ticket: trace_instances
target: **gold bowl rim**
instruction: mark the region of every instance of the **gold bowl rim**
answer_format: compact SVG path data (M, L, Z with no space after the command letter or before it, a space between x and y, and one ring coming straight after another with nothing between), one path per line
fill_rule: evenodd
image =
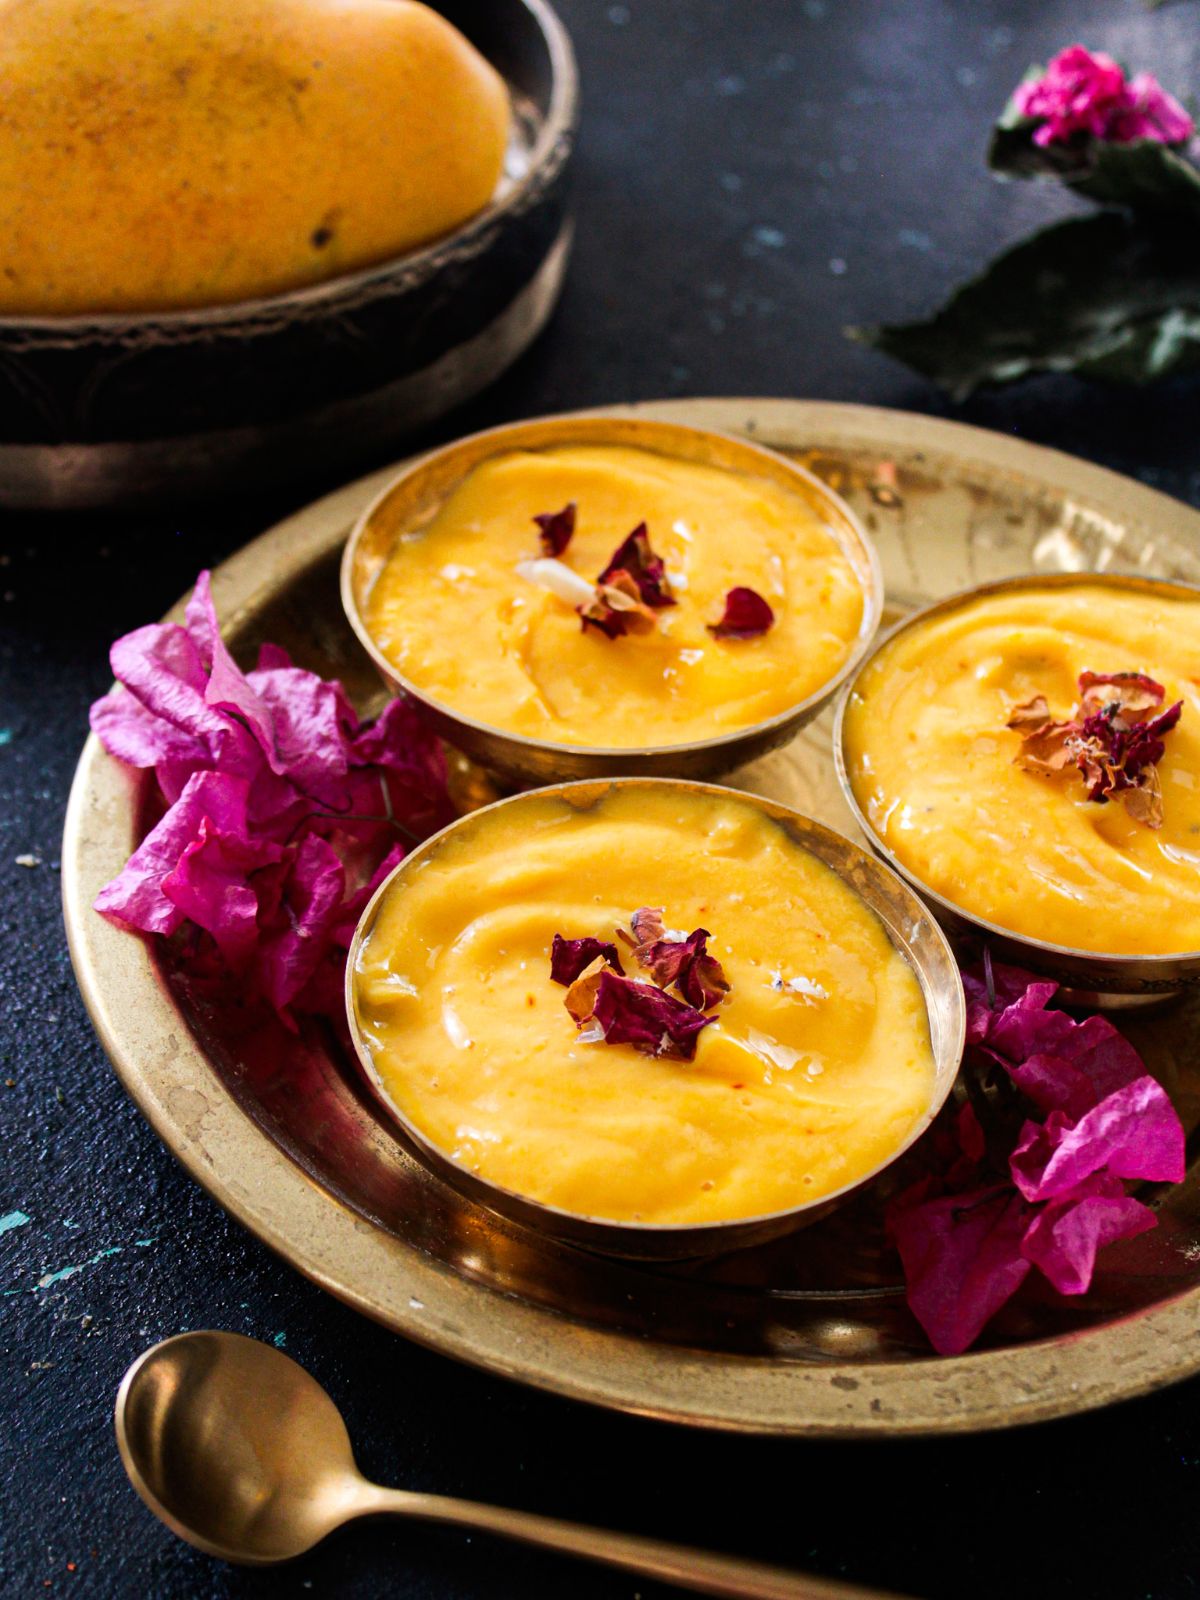
M683 760L765 740L816 715L863 664L876 637L886 600L880 556L860 519L844 499L808 469L771 448L715 429L627 414L590 412L548 415L477 431L413 459L389 480L357 518L344 550L340 574L342 605L354 633L385 682L396 687L452 725L467 730L474 736L532 757L543 755L578 762L616 763L646 757ZM853 567L863 598L863 613L852 647L838 670L806 697L769 718L701 740L639 746L606 746L543 740L482 722L439 700L408 680L381 651L365 621L358 600L356 576L359 549L376 517L396 491L461 453L469 459L463 475L505 449L543 449L572 441L601 445L605 438L678 458L668 441L682 437L713 442L762 465L764 475L777 480L790 479L847 525L859 549L851 553L831 528L831 535Z
M510 212L521 207L525 196L541 178L561 141L571 135L578 120L580 94L578 68L569 32L549 0L517 0L528 12L542 35L550 61L550 98L547 113L529 152L527 170L501 193L495 193L483 209L445 233L412 249L325 279L268 294L199 306L157 310L71 313L63 316L10 314L0 315L0 333L77 336L87 333L129 335L148 328L182 334L259 321L271 315L303 315L377 287L383 292L397 270L432 272L443 255L456 253L465 243L489 231Z
M827 1212L887 1170L926 1133L951 1093L961 1065L966 1039L966 999L957 961L942 929L903 877L862 847L830 827L778 802L727 786L690 779L630 776L575 780L522 791L462 815L417 846L397 864L377 888L360 916L347 954L345 972L346 1015L354 1052L372 1093L425 1164L453 1183L460 1172L468 1197L504 1215L538 1227L552 1237L587 1237L597 1251L638 1255L637 1242L679 1242L678 1256L711 1255L738 1248L742 1237L776 1235ZM891 945L916 975L930 1030L935 1079L928 1105L905 1136L880 1162L839 1188L777 1211L697 1223L664 1224L628 1221L568 1210L462 1169L397 1104L386 1089L365 1040L357 1008L357 977L360 954L385 900L410 869L434 853L449 836L500 810L548 799L583 800L580 811L590 810L614 791L632 788L666 789L740 801L780 826L793 843L829 868L884 926ZM930 941L925 963L900 947L880 912L864 899L843 865L816 854L804 841L819 836L878 882L888 885L913 912L917 938ZM949 1014L942 1039L935 1037L934 984L946 986L937 997L948 1002ZM689 1251L686 1241L704 1238L703 1247Z
M905 866L881 837L860 806L849 773L844 744L846 711L859 683L879 654L900 634L979 598L1017 590L1095 585L1181 593L1200 601L1200 584L1139 573L1110 570L1102 572L1078 572L1023 575L970 586L905 615L878 635L852 676L841 688L836 708L832 736L834 764L841 792L873 850L925 901L974 928L981 936L1027 948L1047 962L1069 961L1102 977L1106 972L1118 975L1135 964L1160 973L1164 980L1187 982L1188 972L1171 970L1200 964L1200 950L1139 955L1091 950L1039 939L981 917L927 885L917 874Z

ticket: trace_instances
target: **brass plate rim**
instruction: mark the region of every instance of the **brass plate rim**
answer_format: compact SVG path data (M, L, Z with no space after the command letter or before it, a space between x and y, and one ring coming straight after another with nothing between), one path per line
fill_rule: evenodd
M877 1363L800 1363L664 1345L576 1322L477 1285L386 1234L327 1193L248 1119L203 1054L159 982L147 944L108 925L89 908L96 888L120 865L132 842L131 778L88 737L68 803L62 853L64 913L70 952L85 1003L121 1083L171 1152L227 1211L298 1270L356 1310L438 1352L546 1391L642 1416L734 1432L848 1439L962 1434L1048 1420L1150 1392L1200 1372L1200 1287L1094 1329L958 1357ZM1060 452L957 423L874 407L777 399L713 398L603 408L739 432L787 448L837 445L899 453L942 453L1001 474L1046 481L1109 516L1200 542L1200 514L1164 494ZM335 549L361 505L398 470L390 465L283 520L230 558L213 574L216 604L228 623L251 607L280 557L303 564Z

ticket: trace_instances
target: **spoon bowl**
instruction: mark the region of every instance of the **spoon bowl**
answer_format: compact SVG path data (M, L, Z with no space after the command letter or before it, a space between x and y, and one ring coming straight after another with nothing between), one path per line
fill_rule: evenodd
M345 1424L331 1398L305 1370L279 1350L235 1333L209 1331L181 1334L146 1351L127 1371L116 1400L116 1433L123 1464L140 1497L176 1534L204 1551L234 1562L262 1564L291 1559L312 1547L350 1514L359 1478Z

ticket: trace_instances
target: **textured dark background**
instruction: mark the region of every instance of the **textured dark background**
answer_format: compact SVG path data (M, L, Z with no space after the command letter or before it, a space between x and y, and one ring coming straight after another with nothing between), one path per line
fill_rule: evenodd
M152 520L3 518L0 538L0 1215L19 1208L33 1220L0 1236L0 1587L3 1595L480 1597L665 1595L651 1585L461 1535L377 1523L344 1532L307 1559L275 1572L238 1572L192 1552L157 1525L126 1486L110 1433L111 1398L124 1367L145 1345L189 1326L224 1326L285 1343L343 1405L365 1469L381 1478L724 1547L926 1596L1185 1597L1200 1589L1200 1383L1082 1420L982 1439L867 1447L721 1438L594 1412L457 1367L369 1324L318 1291L237 1228L176 1166L117 1086L77 998L59 920L57 861L64 803L90 700L107 685L106 648L116 633L161 614L196 574L326 484L260 504L190 506ZM559 0L580 55L586 105L578 165L578 246L563 305L551 328L515 371L441 434L559 408L665 395L760 394L856 400L949 414L1083 454L1200 504L1196 386L1129 395L1050 379L953 409L899 368L842 340L843 324L919 314L999 247L1072 203L1043 189L995 185L982 170L988 123L1028 64L1081 36L1183 92L1200 89L1200 5L1179 0L1151 12L1136 0L817 0Z

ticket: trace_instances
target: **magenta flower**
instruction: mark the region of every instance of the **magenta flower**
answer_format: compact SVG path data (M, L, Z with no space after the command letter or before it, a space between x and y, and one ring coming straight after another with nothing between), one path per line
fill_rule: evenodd
M1013 106L1019 115L1041 122L1032 137L1039 147L1068 142L1081 135L1108 142L1127 143L1147 139L1170 145L1182 144L1192 136L1196 125L1177 101L1165 91L1152 75L1144 72L1128 80L1122 68L1111 57L1076 44L1065 49L1049 63L1043 75L1020 84L1013 97Z

